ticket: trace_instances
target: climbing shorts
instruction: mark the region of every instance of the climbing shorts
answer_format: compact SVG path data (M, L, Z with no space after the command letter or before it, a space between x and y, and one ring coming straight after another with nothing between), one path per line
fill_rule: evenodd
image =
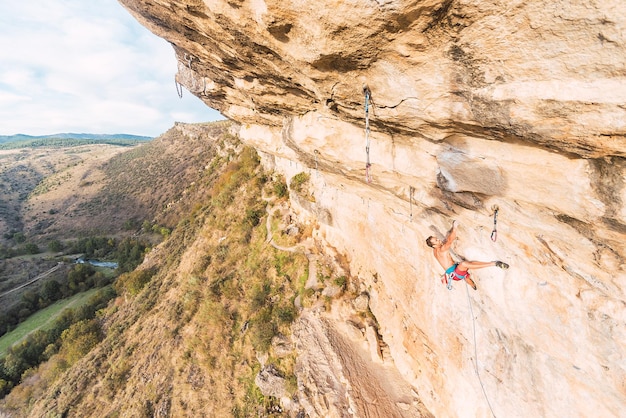
M447 288L450 289L452 288L452 280L457 281L465 280L469 275L469 271L462 271L457 269L458 263L454 264L445 271L445 275L447 282Z
M457 263L448 268L445 272L446 276L451 276L452 280L458 281L463 280L469 275L469 271L462 271L457 268L458 267L458 263Z

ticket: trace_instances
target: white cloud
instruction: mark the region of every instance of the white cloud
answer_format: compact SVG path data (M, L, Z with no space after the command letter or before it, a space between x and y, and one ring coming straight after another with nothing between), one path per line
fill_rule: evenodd
M13 93L0 91L0 106L3 107L7 107L7 108L12 106L17 105L21 102L27 102L31 100L28 96L15 94Z
M130 14L115 0L48 0L44 2L17 0L1 0L0 5L0 136L21 133L36 135L63 132L126 133L156 136L170 128L175 121L198 122L220 119L220 115L185 90L182 101L177 95L174 80L176 65L174 53L168 42L155 36L138 24Z

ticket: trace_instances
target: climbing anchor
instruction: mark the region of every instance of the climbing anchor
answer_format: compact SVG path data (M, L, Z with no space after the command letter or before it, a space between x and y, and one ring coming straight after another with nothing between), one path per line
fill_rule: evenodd
M184 60L187 61L188 68L191 70L192 70L191 64L194 57L191 55L185 52L184 55Z
M491 240L494 242L496 242L497 238L497 217L499 209L500 208L496 205L495 204L492 208L494 219L494 227L492 232L491 233Z
M183 59L187 62L187 66L189 70L189 77L191 80L191 90L189 91L196 92L197 88L196 84L196 80L194 75L194 71L192 67L192 61L196 58L192 55L185 52L184 55ZM206 89L206 84L204 88ZM206 83L206 80L203 81Z

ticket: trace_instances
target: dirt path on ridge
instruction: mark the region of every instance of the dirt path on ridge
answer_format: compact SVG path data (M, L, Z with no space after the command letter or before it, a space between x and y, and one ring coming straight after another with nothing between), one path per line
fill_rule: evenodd
M317 282L317 261L318 259L316 255L312 253L311 249L312 243L308 240L303 243L290 247L281 246L275 243L273 239L273 235L271 230L271 226L273 215L271 209L272 208L271 203L275 199L262 196L262 199L268 203L266 207L267 216L266 223L267 238L266 242L279 250L290 252L294 252L301 251L307 257L309 264L308 277L304 288L311 288L315 286Z
M23 288L41 279L46 277L55 271L58 270L63 263L59 262L58 264L45 272L40 274L34 278L27 282L12 289L1 294L0 293L0 297L2 297L13 292Z
M355 332L347 322L335 315L308 310L301 315L294 327L294 334L298 348L298 379L303 381L306 387L318 389L319 393L309 395L307 399L301 399L305 409L323 416L382 418L433 418L432 414L424 407L414 389L404 380L391 358L372 360L372 349L368 349L365 337L354 338ZM263 196L262 199L268 203L266 207L267 216L266 223L267 237L266 242L279 250L291 252L303 251L309 262L309 272L306 288L313 287L317 284L317 256L311 252L312 242L308 241L289 247L280 246L274 242L272 231L272 203L274 199Z

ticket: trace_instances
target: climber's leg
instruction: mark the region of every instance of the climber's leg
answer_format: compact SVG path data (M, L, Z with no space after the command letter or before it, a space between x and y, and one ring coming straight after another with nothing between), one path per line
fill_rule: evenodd
M477 269L495 266L504 269L508 269L509 265L501 261L484 262L478 261L463 261L458 264L459 265L455 268L460 271L466 271L469 269Z
M477 269L495 266L496 265L495 261L491 262L471 261L463 261L458 264L457 269L458 270L462 271L466 271L469 269Z
M471 279L469 274L468 273L465 277L465 280L467 284L475 290L477 290L477 288L473 280Z

